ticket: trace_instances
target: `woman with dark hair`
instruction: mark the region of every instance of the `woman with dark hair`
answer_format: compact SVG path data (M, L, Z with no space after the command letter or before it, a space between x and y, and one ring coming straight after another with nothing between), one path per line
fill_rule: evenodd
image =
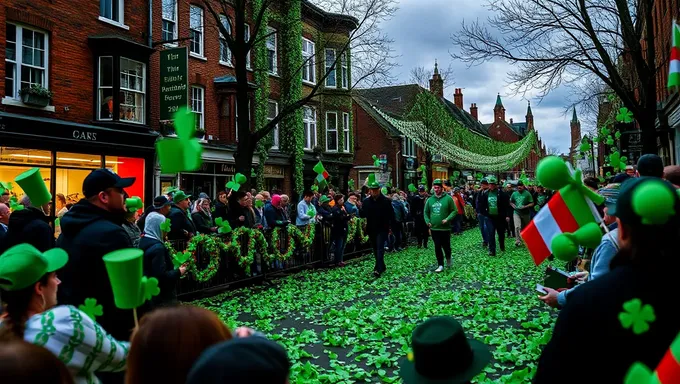
M348 222L350 218L344 204L344 196L341 194L337 194L333 197L335 204L331 210L330 222L332 223L331 236L331 241L335 244L334 253L334 262L336 265L341 267L346 265L343 260L348 228Z
M232 334L225 324L211 311L193 306L184 305L160 309L147 314L141 319L139 327L133 335L130 350L127 367L126 384L143 384L152 383L175 384L185 384L189 371L202 352L211 346L227 340L232 339Z
M578 375L589 383L621 383L634 362L642 362L653 371L680 330L680 321L677 315L677 294L675 289L680 262L677 241L680 236L680 199L674 188L668 183L658 178L644 177L628 180L622 184L614 210L607 213L617 217L619 251L610 264L610 272L587 283L572 292L555 325L552 338L542 352L534 383L557 383L572 382L574 378L564 374L573 368L574 357L582 354L585 347L592 358L578 360ZM600 359L606 356L607 364Z
M204 234L211 234L217 232L217 228L213 224L213 220L210 209L210 200L205 198L199 198L196 203L193 209L192 213L191 218L198 232Z
M55 272L63 267L68 260L68 256L64 250L57 248L42 253L29 244L19 244L9 249L0 256L0 293L5 306L5 312L0 320L0 342L23 340L42 346L57 356L66 366L74 377L76 383L99 383L95 372L117 372L125 370L128 343L116 341L87 314L72 306L57 306L57 292L60 282Z
M213 218L222 218L223 220L227 220L228 210L228 196L226 191L222 190L218 192L217 199L215 203L215 209L213 213Z
M0 375L5 383L29 383L52 384L73 384L74 380L64 364L53 354L45 348L20 340L17 340L6 343L0 343Z

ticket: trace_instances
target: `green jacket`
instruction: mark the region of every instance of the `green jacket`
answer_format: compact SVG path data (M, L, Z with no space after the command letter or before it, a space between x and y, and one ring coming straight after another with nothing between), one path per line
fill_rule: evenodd
M438 231L451 231L450 221L454 218L457 213L457 209L453 200L448 194L443 193L441 197L437 197L436 195L432 195L426 202L424 212L424 217L425 221L428 225L431 224L431 230ZM447 220L447 224L442 224L442 220Z

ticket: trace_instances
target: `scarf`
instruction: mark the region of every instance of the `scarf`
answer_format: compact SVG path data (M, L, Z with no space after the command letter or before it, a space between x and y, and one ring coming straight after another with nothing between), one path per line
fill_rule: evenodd
M151 211L148 215L145 221L144 232L144 236L157 240L162 242L162 232L160 226L164 221L165 223L166 217L155 211Z

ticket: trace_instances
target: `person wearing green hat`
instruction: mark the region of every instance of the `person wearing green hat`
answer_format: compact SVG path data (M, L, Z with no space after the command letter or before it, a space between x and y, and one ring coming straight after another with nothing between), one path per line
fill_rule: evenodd
M680 323L677 313L677 272L680 268L678 241L680 237L680 196L673 186L656 177L629 178L621 185L613 212L607 212L617 217L619 251L609 264L610 272L584 284L570 293L566 306L561 309L550 340L543 350L533 383L558 383L566 381L565 373L572 366L573 358L583 352L584 344L578 340L587 341L588 356L606 357L606 365L601 358L581 359L578 365L579 376L593 383L622 383L632 364L639 361L649 367L656 367L680 330Z
M124 370L129 343L117 341L103 330L100 325L85 312L72 306L57 305L57 294L60 281L56 273L68 262L68 255L63 249L55 248L42 253L30 244L19 244L9 249L0 256L0 292L5 303L5 312L0 321L0 342L15 340L22 340L42 346L58 357L74 377L76 383L100 383L94 373L120 371Z
M526 190L523 181L517 181L517 191L513 192L510 198L510 206L514 209L513 219L516 236L515 245L519 247L521 244L521 240L519 235L524 228L528 225L531 219L530 210L533 209L534 201L530 192Z
M431 318L418 325L413 332L411 342L412 352L399 361L399 375L405 384L461 384L470 383L473 378L482 372L485 367L490 363L492 355L488 346L476 340L467 337L460 323L452 317L445 316Z
M424 220L430 229L433 242L438 266L434 271L438 273L443 271L444 267L444 254L446 257L448 267L452 266L451 253L451 228L449 222L454 218L457 213L457 209L453 200L449 195L443 192L443 184L440 179L436 179L433 183L434 194L428 198L425 204L424 213Z
M510 221L507 215L509 204L509 198L505 193L497 188L497 182L494 176L488 179L489 187L487 190L483 191L478 200L479 210L482 216L484 216L486 223L485 228L486 228L489 251L489 256L496 256L496 232L498 235L498 241L501 252L505 252L505 236L506 226Z
M191 203L190 199L192 195L188 195L183 191L179 190L173 194L173 204L168 217L170 218L171 222L170 232L168 234L168 240L187 240L194 236L197 231L191 218L189 210Z
M367 188L369 189L369 196L362 202L361 216L367 219L366 228L370 243L372 247L376 262L373 272L374 277L380 277L386 270L386 266L384 260L385 244L388 238L390 226L394 221L394 212L391 202L386 196L381 193L379 184L375 178L375 174L370 174L368 178Z
M20 210L15 210L9 217L7 225L7 232L3 242L0 245L0 252L6 250L15 245L22 243L26 243L31 244L41 251L45 251L54 247L55 243L54 231L49 224L49 203L37 207L33 205L28 195L24 195L20 201L24 208Z

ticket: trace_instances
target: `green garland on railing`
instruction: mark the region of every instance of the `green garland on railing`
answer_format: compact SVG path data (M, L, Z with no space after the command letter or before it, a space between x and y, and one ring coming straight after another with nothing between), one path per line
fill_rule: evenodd
M268 9L264 13L260 29L257 34L257 39L261 42L253 47L254 57L253 69L254 71L254 78L259 87L255 90L255 127L256 131L261 129L267 124L269 92L270 90L267 52L265 36L268 34L268 25L271 13ZM261 140L257 144L256 150L259 160L256 169L255 188L264 186L264 165L268 157L269 151L273 144L273 130L272 133ZM253 0L253 13L258 16L263 5L263 0Z
M251 265L255 260L255 254L256 250L260 253L263 259L268 262L273 260L267 251L268 245L263 233L257 229L252 229L244 227L240 227L231 232L232 242L235 247L235 257L239 265L249 274ZM247 254L243 255L242 252L242 245L239 239L244 235L248 235Z
M289 238L288 241L291 242L296 241L297 245L308 250L309 250L313 242L315 234L314 225L309 225L309 224L304 227L304 232L297 227L298 226L290 225L288 227L288 234Z
M187 251L191 252L192 256L188 261L187 266L187 271L192 274L195 280L199 282L206 282L213 278L219 270L221 258L221 252L228 253L233 250L233 244L219 241L219 238L203 234L200 234L193 237L188 244ZM197 250L200 245L203 251L208 253L210 258L208 266L199 271L196 264L198 259Z
M275 228L272 232L272 236L270 245L270 249L274 258L280 261L286 261L291 258L294 253L295 249L295 241L293 241L291 233L292 231L291 227L295 227L289 224L288 230L288 234L287 249L282 253L278 246L281 232L284 228Z
M364 234L367 221L361 218L354 217L348 221L348 230L346 243L349 244L356 240L354 239L359 239L361 244L367 243L369 240L368 236Z

